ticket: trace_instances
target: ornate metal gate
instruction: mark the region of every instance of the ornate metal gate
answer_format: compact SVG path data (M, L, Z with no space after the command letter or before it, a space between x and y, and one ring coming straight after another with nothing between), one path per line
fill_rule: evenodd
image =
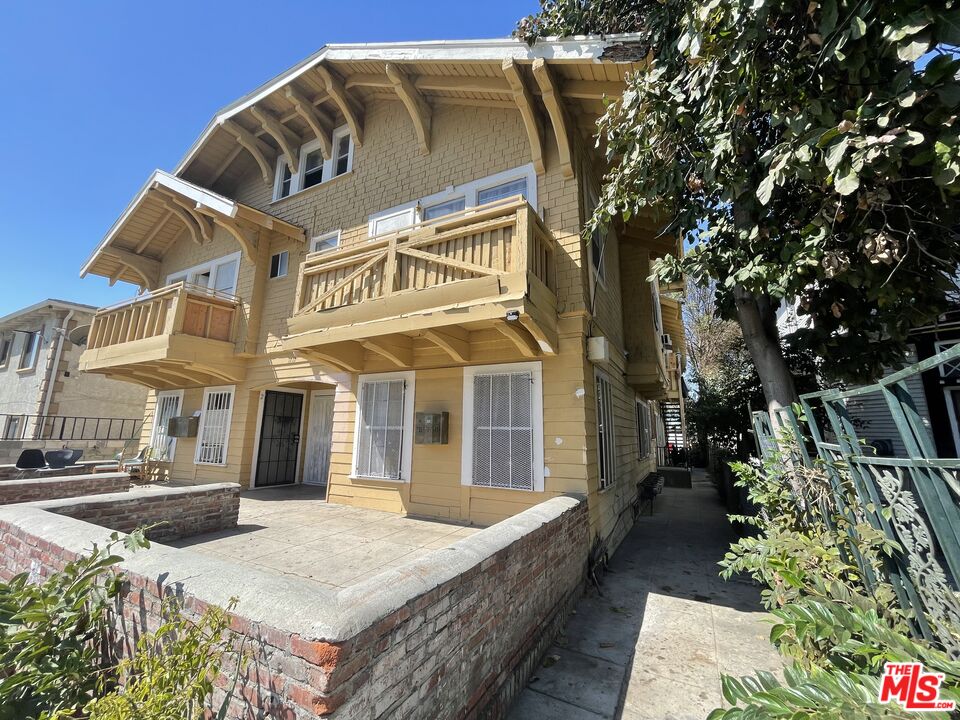
M829 494L832 514L855 521L867 522L900 547L883 569L904 610L912 610L915 634L943 645L954 657L960 656L960 640L947 629L960 627L960 600L957 593L957 581L960 577L960 458L939 458L907 385L908 378L960 358L960 344L942 353L886 377L875 384L846 391L829 390L801 396L799 417L792 407L781 410L778 417L779 433L775 432L769 413L753 412L752 417L758 453L766 458L779 449L782 461L822 467L832 487ZM892 416L907 457L880 457L858 435L846 401L871 395L881 397ZM869 587L877 581L870 567L855 557ZM792 435L795 442L782 443Z

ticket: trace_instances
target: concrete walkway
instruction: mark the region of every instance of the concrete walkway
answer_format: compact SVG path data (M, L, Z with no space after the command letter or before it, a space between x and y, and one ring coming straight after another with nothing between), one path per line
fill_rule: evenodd
M779 671L782 661L768 641L769 623L759 604L759 588L741 581L723 582L717 565L734 537L716 491L701 472L695 471L692 489L666 488L657 499L653 517L642 515L612 559L611 568L602 583L602 597L590 586L564 631L510 713L509 720L704 720L711 710L722 705L720 674L745 675L757 669Z

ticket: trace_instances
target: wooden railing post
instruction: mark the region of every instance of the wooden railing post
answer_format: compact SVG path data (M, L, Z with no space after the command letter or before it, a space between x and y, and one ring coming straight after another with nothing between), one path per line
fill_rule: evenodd
M528 210L526 206L522 206L517 210L516 217L516 224L514 236L513 271L527 271L530 267L530 255L533 245L532 228L529 222L528 214Z
M175 334L181 332L183 327L183 322L186 310L186 292L185 287L181 285L171 299L173 303L173 312L168 315L168 322L165 330L166 334Z
M397 239L394 238L389 241L385 262L383 283L385 296L392 295L398 285L397 280Z

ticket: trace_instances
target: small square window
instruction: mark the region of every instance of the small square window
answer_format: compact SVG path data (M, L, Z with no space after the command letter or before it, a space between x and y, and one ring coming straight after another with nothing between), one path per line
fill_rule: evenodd
M311 246L311 252L316 252L327 251L335 249L339 246L340 240L340 229L317 237L313 238Z
M308 188L323 182L323 168L324 162L321 150L314 150L306 155L304 163L302 189Z
M277 278L286 276L288 269L288 251L282 251L282 252L271 255L270 278Z

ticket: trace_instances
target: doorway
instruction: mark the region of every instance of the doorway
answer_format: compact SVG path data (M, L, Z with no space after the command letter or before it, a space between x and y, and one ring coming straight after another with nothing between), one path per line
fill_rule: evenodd
M334 390L320 390L311 392L304 464L303 480L304 484L326 486L328 481L332 436L334 397Z
M264 393L263 410L261 420L254 486L262 487L296 483L303 404L303 394L298 392L285 392L269 390Z

